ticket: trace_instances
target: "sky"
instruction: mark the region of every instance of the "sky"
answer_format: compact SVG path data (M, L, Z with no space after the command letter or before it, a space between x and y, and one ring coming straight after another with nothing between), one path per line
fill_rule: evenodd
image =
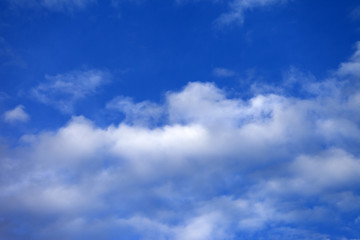
M233 240L305 240L360 240L360 2L355 0L78 0L0 0L0 239L9 240Z

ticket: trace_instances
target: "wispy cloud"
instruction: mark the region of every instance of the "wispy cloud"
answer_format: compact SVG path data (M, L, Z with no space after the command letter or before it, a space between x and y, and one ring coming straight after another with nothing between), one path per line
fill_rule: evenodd
M64 113L70 113L73 111L74 105L78 100L86 98L88 96L95 94L99 87L110 80L110 75L108 72L99 70L80 70L52 76L48 75L45 76L46 81L33 88L31 91L32 96L41 102L45 104L51 105L55 107Z
M278 4L282 4L288 2L288 0L209 0L208 2L219 4L224 4L224 3L228 5L228 10L220 15L214 22L216 27L221 28L234 24L240 25L244 23L245 17L246 12L254 9L272 6ZM198 2L201 0L176 0L175 2L182 5L191 2Z
M229 11L226 13L224 13L215 21L216 25L220 26L224 26L229 25L234 23L237 24L242 24L244 21L245 16L245 12L253 9L258 8L264 7L286 2L286 0L234 0L229 2Z
M254 9L267 7L288 2L288 0L224 0L226 1L220 0L211 0L207 2L219 4L228 4L228 11L222 13L214 22L216 27L221 28L234 24L240 25L244 23L246 12L250 11ZM176 0L176 3L181 4L185 4L191 2L199 2L199 0Z
M159 122L160 118L164 116L164 111L163 107L157 104L147 101L136 103L129 97L118 96L108 103L106 106L107 109L119 111L123 113L126 117L124 122L132 124L141 125L151 125L155 123Z
M217 68L213 69L213 75L220 78L224 78L233 77L237 75L238 74L234 71L226 68Z
M30 117L29 116L25 111L25 107L22 105L18 105L18 106L11 110L6 111L3 116L4 116L4 121L10 123L22 122L26 122L28 121Z

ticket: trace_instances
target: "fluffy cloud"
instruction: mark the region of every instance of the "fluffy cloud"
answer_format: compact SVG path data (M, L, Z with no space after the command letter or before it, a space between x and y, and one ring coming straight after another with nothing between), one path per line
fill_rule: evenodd
M30 117L29 116L24 110L25 107L22 105L18 105L18 106L11 110L6 111L3 116L4 116L4 121L9 123L20 122L24 122L28 121Z
M358 147L360 143L360 112L359 89L354 87L356 74L350 78L336 73L333 78L315 82L307 81L303 89L310 92L300 97L291 97L277 93L258 94L248 99L229 97L226 92L212 83L193 82L176 92L168 92L164 104L158 104L147 101L136 103L125 97L116 98L108 104L108 110L120 111L126 116L123 122L103 128L82 116L74 117L61 129L21 137L21 147L1 153L0 170L0 195L2 219L1 232L8 239L48 239L55 235L62 239L96 239L103 238L195 240L210 239L214 240L227 239L346 239L356 238L360 213L359 195L360 152ZM72 74L51 77L52 82L46 87L55 92L65 93L77 99L92 93L100 81L97 77L89 89L82 80L76 81L81 74ZM70 85L79 88L74 92Z
M73 111L74 105L78 100L86 98L87 96L95 94L98 88L105 83L109 81L110 75L108 72L99 70L84 70L82 71L74 71L62 74L52 76L48 75L45 76L46 82L40 84L32 89L31 92L32 96L39 101L45 104L51 105L55 107L64 113L70 113Z

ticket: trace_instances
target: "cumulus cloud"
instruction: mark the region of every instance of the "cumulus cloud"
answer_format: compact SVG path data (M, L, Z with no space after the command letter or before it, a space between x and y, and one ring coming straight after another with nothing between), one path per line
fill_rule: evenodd
M9 123L20 122L26 122L28 121L30 117L29 116L25 111L25 107L22 105L18 105L18 106L11 110L6 111L4 114L4 121Z
M58 109L64 113L70 113L73 111L74 105L78 100L86 98L87 96L95 94L99 87L110 80L110 75L108 72L99 70L78 70L62 74L58 74L53 76L49 75L45 76L46 81L31 89L31 93L34 98L41 102L45 104L51 105Z
M330 79L314 82L308 81L303 89L312 93L301 97L292 97L279 93L268 93L258 94L246 99L232 97L213 83L191 82L179 91L168 92L163 104L146 101L136 103L132 99L121 96L108 103L108 109L124 112L125 119L118 124L101 127L82 116L75 116L64 126L59 129L21 137L21 147L1 153L0 170L0 209L5 223L1 226L2 235L9 239L22 238L16 230L26 223L25 233L37 239L48 239L55 235L65 239L97 239L104 238L193 240L252 239L348 239L355 238L358 233L356 225L360 216L359 193L360 152L358 147L360 143L360 95L359 91L347 77L336 73ZM60 90L78 99L93 92L93 88L82 89L84 82L65 81L64 74L50 78L54 81L46 87L56 92ZM69 90L73 84L81 89L76 91ZM19 212L24 218L17 218ZM96 87L99 80L94 80ZM79 76L73 73L68 76Z

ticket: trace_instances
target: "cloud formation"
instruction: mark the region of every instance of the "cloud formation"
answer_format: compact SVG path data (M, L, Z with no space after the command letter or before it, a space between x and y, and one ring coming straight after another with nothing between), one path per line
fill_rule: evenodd
M165 103L159 104L148 101L137 103L127 97L119 97L108 103L108 110L121 110L126 116L123 122L103 128L82 116L75 116L64 126L57 130L22 136L21 147L2 153L0 172L1 179L0 210L2 217L1 232L5 239L47 239L55 235L62 239L162 239L181 240L268 239L357 239L360 211L359 175L360 171L360 90L352 86L358 81L357 76L340 75L336 72L331 78L318 82L304 81L303 89L310 93L301 97L291 97L277 93L257 94L247 99L230 97L225 90L219 88L213 83L196 82L188 83L181 91L167 92ZM94 87L82 89L83 81L75 82L80 91L69 90L74 81L65 81L84 74L72 74L53 76L47 89L64 92L72 96L85 96L93 91ZM341 64L339 68L353 62L354 57L347 63ZM154 124L144 124L150 119Z
M45 76L46 82L41 83L37 86L31 89L31 93L34 98L41 102L45 104L51 105L58 109L64 113L72 113L75 104L78 100L86 98L87 96L95 94L99 87L110 80L110 75L108 72L94 69L96 70L82 70L72 71L67 73L54 75L55 76L47 75Z
M28 121L30 117L29 116L25 111L25 107L22 105L18 105L18 106L11 110L6 111L3 116L4 116L4 121L9 123L22 122L26 122Z

